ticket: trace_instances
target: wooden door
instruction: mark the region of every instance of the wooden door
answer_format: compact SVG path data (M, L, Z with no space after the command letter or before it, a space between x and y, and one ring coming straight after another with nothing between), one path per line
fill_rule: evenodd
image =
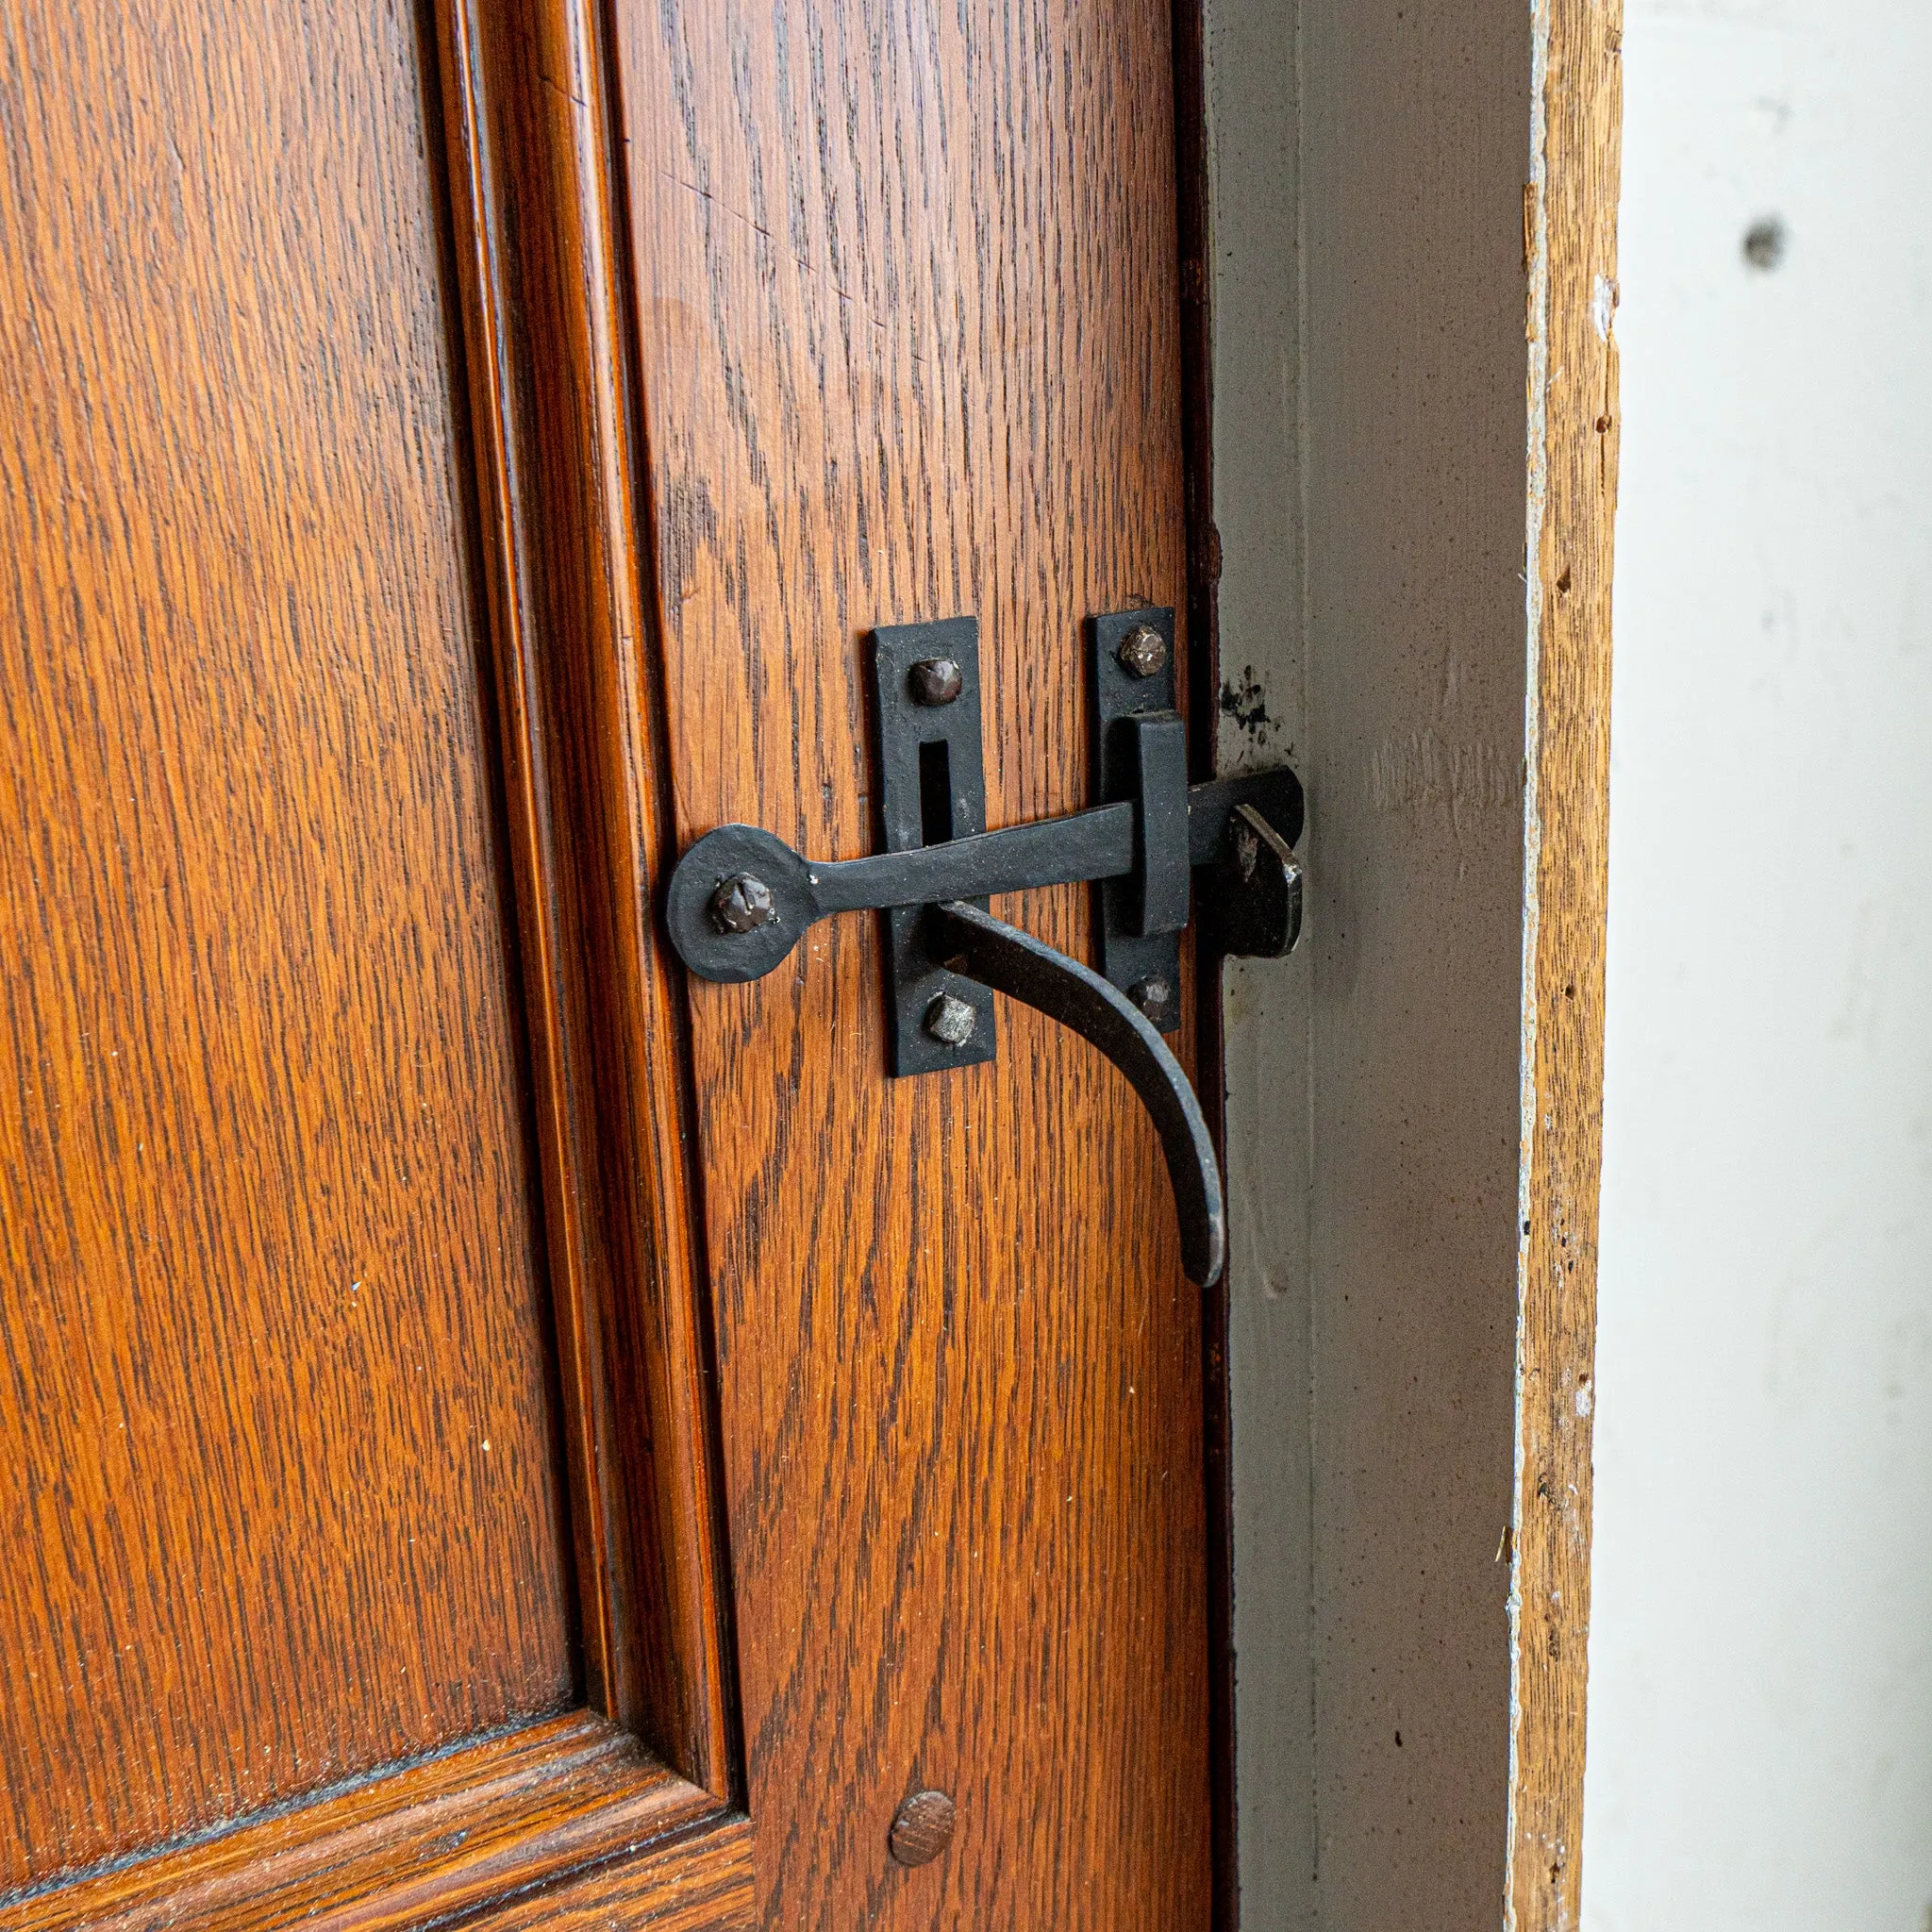
M981 623L991 823L1064 812L1088 800L1080 622L1091 611L1186 601L1172 78L1166 13L1123 1L981 0L948 8L570 0L229 8L220 0L21 0L0 21L0 956L6 959L0 1312L0 1925L1205 1926L1211 1909L1209 1550L1201 1297L1183 1281L1158 1145L1121 1076L1072 1036L1008 1008L996 1062L935 1076L889 1078L874 923L843 921L756 987L685 986L659 934L658 883L691 837L735 819L840 857L873 844L863 643L874 625L971 613ZM1003 909L1076 955L1091 948L1086 894L1060 888ZM944 1792L953 1828L894 1857L893 1820L914 1792Z

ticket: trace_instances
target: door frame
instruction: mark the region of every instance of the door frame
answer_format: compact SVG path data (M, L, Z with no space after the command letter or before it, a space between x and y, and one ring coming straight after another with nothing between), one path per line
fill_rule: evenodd
M1574 1927L1579 1911L1607 827L1610 596L1618 433L1614 327L1623 14L1618 2L1471 0L1369 14L1342 0L1175 0L1191 630L1203 668L1192 713L1224 766L1291 756L1310 787L1308 934L1293 960L1233 967L1221 1008L1204 1000L1202 1066L1224 1068L1232 1242L1228 1291L1210 1341L1209 1472L1222 1471L1216 1759L1225 1805L1217 1840L1218 1923L1435 1925L1500 1909L1513 1928ZM1479 1737L1427 1683L1479 1673ZM1349 945L1362 929L1401 960L1376 986L1357 978ZM1419 1007L1441 1034L1480 1032L1452 1069L1412 1023ZM1383 1086L1344 1124L1330 1112L1346 1081ZM1489 892L1474 908L1456 869L1471 858ZM1432 1498L1476 1495L1464 1522ZM1405 377L1449 368L1461 386Z

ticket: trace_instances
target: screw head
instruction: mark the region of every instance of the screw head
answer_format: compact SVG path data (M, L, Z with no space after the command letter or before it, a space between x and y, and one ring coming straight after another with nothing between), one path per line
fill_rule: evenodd
M915 701L923 706L936 708L951 704L959 696L963 687L963 675L960 665L954 659L944 657L914 662L908 674L910 688Z
M1132 676L1143 678L1154 676L1165 670L1169 661L1169 647L1160 633L1150 625L1142 624L1134 627L1121 643L1116 654L1118 661Z
M976 1024L976 1012L972 1005L951 993L941 993L929 1004L924 1018L924 1028L929 1037L948 1046L956 1048L962 1046L972 1038Z
M947 1848L955 1834L957 1813L953 1799L947 1793L933 1789L913 1792L901 1804L889 1833L889 1849L893 1859L903 1866L915 1867L927 1863Z
M1154 975L1136 982L1128 991L1127 998L1143 1015L1151 1019L1166 1009L1172 1000L1172 988L1164 977Z
M709 906L712 922L722 933L744 935L774 922L778 916L773 894L765 883L750 874L739 874L723 880L712 895Z

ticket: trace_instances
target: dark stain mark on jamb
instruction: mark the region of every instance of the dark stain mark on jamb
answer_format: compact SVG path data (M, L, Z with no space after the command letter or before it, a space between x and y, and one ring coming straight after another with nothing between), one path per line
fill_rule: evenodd
M1243 667L1240 682L1223 681L1219 701L1220 710L1257 741L1274 723L1267 710L1264 692L1257 678L1253 665Z

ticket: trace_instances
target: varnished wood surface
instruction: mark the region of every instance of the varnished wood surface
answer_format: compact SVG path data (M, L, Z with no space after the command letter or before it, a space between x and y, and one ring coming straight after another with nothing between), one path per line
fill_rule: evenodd
M1210 1909L1199 1301L1179 1277L1171 1204L1152 1134L1113 1070L1051 1024L1007 1007L997 1064L904 1083L887 1080L875 929L856 919L823 926L782 971L754 986L690 989L759 1914L767 1925L1198 1927ZM991 824L1068 810L1087 801L1080 622L1087 612L1184 598L1172 102L1166 10L989 1L933 12L674 3L617 8L661 683L679 839L741 819L827 857L862 854L874 841L863 637L874 624L978 613ZM900 1801L927 1785L958 1800L952 1848L917 1871L891 1862L886 1839ZM1090 946L1085 894L1068 890L1003 908L1075 953Z
M628 208L618 205L595 18L567 3L233 24L177 0L159 17L32 10L0 30L9 440L0 441L8 804L32 835L1 876L19 1124L6 1157L10 1521L46 1573L0 1580L6 1654L59 1661L0 1690L16 1885L175 1839L160 1857L15 1900L1 1924L586 1924L1206 1923L1208 1807L1198 1305L1179 1276L1159 1153L1123 1083L1080 1045L1014 1013L999 1067L916 1091L885 1083L871 929L828 938L797 983L693 1002L691 1090L649 885L693 829L745 815L841 854L871 843L859 637L873 623L976 608L986 627L993 822L1085 802L1080 616L1182 593L1171 123L1164 23L1000 9L903 29L619 11ZM576 1668L593 1706L663 1746L693 1790L593 1715L561 1718L200 1840L182 1835L568 1699ZM959 1798L955 1844L914 1872L886 1850L899 1801L927 1784ZM724 1561L711 1489L722 1439L735 1546L748 1761L735 1769ZM1084 951L1088 907L1071 891L1018 908L1033 927ZM103 1020L133 1024L128 1087L86 1058ZM743 1776L758 1819L686 1827ZM787 244L772 247L766 159L785 162ZM701 1278L708 1248L717 1288L719 1426Z
M565 1701L572 1692L568 1574L505 856L444 237L432 36L408 7L230 9L212 0L77 6L25 0L0 19L0 947L8 971L0 1117L0 1887L136 1849Z
M720 1820L554 1888L530 1893L472 1923L491 1932L749 1932L758 1924L753 1858L754 1826L739 1814Z
M589 0L447 0L439 15L484 544L496 647L567 1428L588 1697L592 1707L644 1734L675 1768L720 1798L736 1793L729 1599L717 1482L717 1420L690 1147L688 1064L669 952L655 943L652 880L671 863L669 801L640 660L644 532L633 493L635 400L627 386L623 199L610 123L610 60Z
M1542 12L1544 145L1525 223L1530 291L1533 558L1534 785L1527 822L1531 844L1524 1158L1528 1179L1519 1337L1518 1493L1515 1530L1512 1779L1509 1901L1517 1932L1568 1932L1580 1917L1598 1214L1601 1169L1605 937L1607 922L1613 538L1619 434L1615 310L1622 102L1622 5L1557 0Z
M681 1833L716 1811L714 1800L649 1759L633 1738L600 1718L576 1713L449 1754L188 1847L175 1855L118 1867L0 1911L4 1932L156 1932L161 1927L194 1926L200 1932L270 1932L297 1925L318 1932L392 1932L465 1913L593 1861Z

